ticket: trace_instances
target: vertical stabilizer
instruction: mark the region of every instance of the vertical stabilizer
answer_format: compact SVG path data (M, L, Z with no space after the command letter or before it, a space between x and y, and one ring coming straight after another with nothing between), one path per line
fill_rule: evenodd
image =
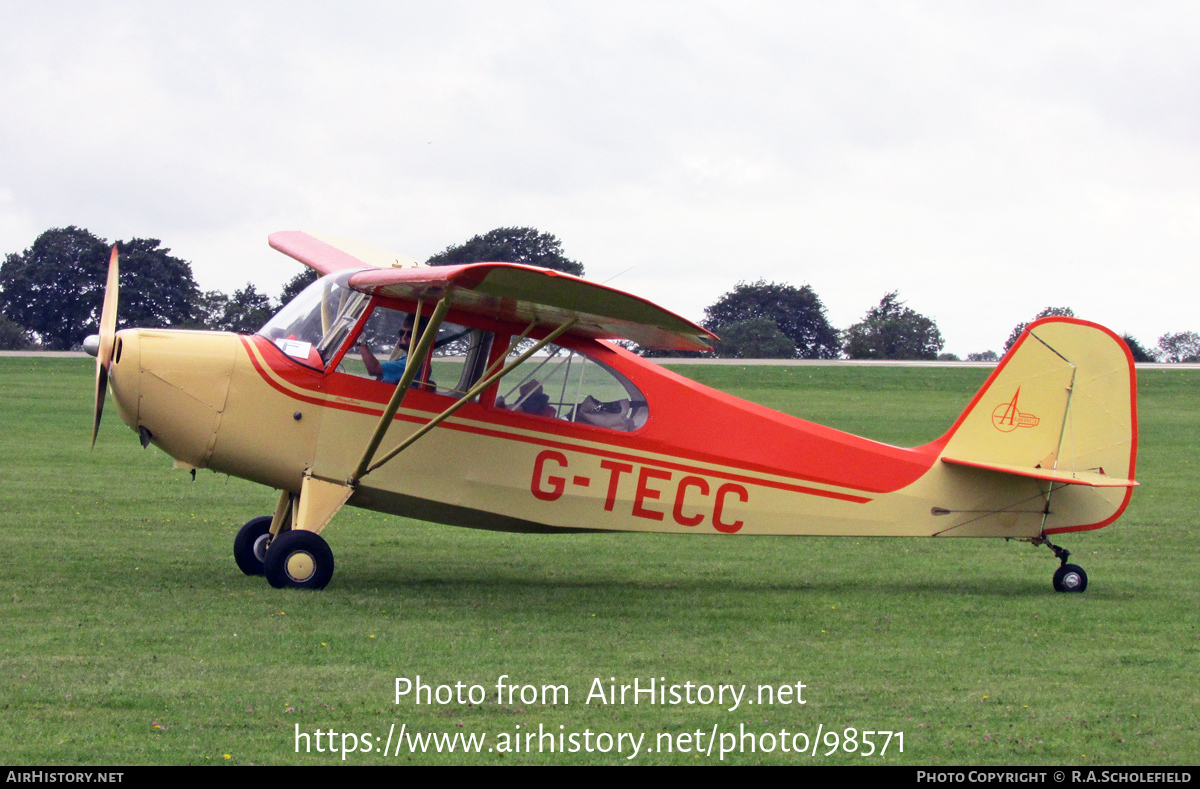
M1030 324L950 431L940 440L942 461L1041 479L1052 500L1044 527L1047 533L1097 528L1113 521L1128 503L1135 469L1137 440L1136 379L1132 357L1123 341L1106 328L1079 319L1054 317Z

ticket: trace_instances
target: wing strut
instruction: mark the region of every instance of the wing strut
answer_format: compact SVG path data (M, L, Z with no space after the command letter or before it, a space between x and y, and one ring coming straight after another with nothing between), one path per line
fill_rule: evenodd
M437 335L441 323L450 306L448 297L443 297L438 303L425 329L420 335L417 345L410 354L401 378L357 466L346 483L352 487L369 471L368 467L396 413L408 392L415 377L420 371Z
M497 372L486 375L466 392L461 398L416 431L361 474L357 474L351 482L352 485L367 474L385 464L477 396L482 391L512 371L539 350L556 339L574 325L578 319L571 318ZM532 322L521 337L527 336L534 324ZM390 421L392 414L385 413L385 417ZM364 456L364 465L370 460ZM371 448L372 455L377 444Z

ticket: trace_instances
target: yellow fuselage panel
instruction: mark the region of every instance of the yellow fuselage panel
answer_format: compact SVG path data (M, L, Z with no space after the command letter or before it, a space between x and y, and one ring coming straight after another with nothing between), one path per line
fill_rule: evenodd
M284 394L258 371L250 354L258 351L240 343L229 388L228 404L209 464L212 469L295 493L299 493L304 472L313 465L324 410L321 392L305 392L302 399Z

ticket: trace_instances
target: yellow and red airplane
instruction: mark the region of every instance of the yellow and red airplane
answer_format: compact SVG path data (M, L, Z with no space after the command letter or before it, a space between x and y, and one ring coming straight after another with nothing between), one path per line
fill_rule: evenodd
M113 249L99 335L86 344L98 360L93 445L109 385L121 420L188 469L210 468L279 489L275 514L249 520L234 539L234 559L246 574L264 574L272 586L321 589L331 580L335 560L322 532L345 504L457 526L513 531L611 531L770 535L1001 537L1048 545L1061 562L1052 582L1058 591L1083 592L1088 578L1049 537L1109 525L1125 510L1133 491L1137 440L1136 381L1131 354L1120 338L1100 325L1071 318L1049 318L1030 324L951 428L934 442L914 448L890 446L772 411L685 379L613 343L623 338L654 349L704 350L712 333L639 297L555 271L503 262L429 267L373 247L334 237L282 231L269 244L322 275L255 334L116 328L118 255Z

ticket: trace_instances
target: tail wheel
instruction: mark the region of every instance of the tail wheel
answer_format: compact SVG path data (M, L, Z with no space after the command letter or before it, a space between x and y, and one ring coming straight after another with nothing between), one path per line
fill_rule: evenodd
M1080 566L1072 564L1063 564L1055 573L1053 577L1053 586L1056 592L1069 592L1082 593L1086 589L1088 581L1086 573Z
M264 573L269 583L276 588L322 589L330 582L334 568L334 560L332 552L325 540L316 533L302 530L293 530L282 533L271 542L265 554Z
M244 574L251 576L264 574L264 563L267 546L270 541L270 536L269 532L273 516L263 516L252 519L242 526L235 538L233 549L235 561Z

